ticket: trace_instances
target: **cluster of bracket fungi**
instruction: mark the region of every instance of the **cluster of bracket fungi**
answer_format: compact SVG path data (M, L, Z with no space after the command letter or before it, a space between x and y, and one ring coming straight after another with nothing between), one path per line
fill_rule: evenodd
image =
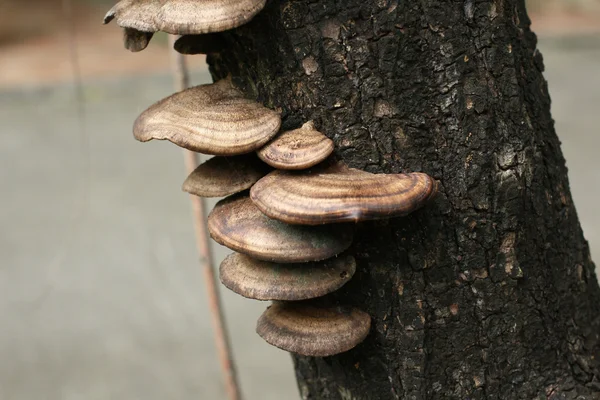
M356 269L355 258L345 252L353 242L353 223L366 220L390 218L406 215L426 204L437 192L436 181L424 173L392 174L374 174L351 168L333 160L334 142L317 130L311 120L295 130L280 132L282 118L279 113L245 97L228 78L212 84L197 86L172 95L154 104L139 116L134 125L134 137L140 141L167 140L185 149L215 156L199 166L184 182L182 190L201 197L224 197L208 216L208 229L213 240L235 251L224 260L220 267L220 279L226 287L245 297L273 302L258 320L257 333L270 344L291 352L311 356L329 356L352 349L369 334L371 317L357 308L325 304L314 300L338 290L352 278ZM125 31L125 46L132 51L143 50L156 30L181 35L175 46L176 50L187 53L214 51L211 41L219 41L213 34L245 24L264 7L266 0L122 0L107 13L105 24L114 19Z

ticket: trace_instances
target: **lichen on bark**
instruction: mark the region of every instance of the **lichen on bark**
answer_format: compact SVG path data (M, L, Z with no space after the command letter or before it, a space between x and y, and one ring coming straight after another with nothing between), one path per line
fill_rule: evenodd
M309 120L336 143L335 156L353 167L377 173L424 171L440 181L440 195L432 205L407 217L360 224L352 252L359 266L353 280L334 296L337 301L362 307L374 318L369 339L350 352L327 358L294 357L301 396L305 399L600 399L600 291L569 189L567 171L550 113L550 99L543 75L543 61L522 0L423 0L410 2L395 0L272 0L252 22L225 35L227 49L208 58L215 80L231 74L247 94L283 112L283 128L292 129Z

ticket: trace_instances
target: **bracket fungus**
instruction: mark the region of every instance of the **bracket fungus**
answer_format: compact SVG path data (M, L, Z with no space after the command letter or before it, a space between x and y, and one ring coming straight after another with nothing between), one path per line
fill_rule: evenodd
M179 52L179 53L188 55L205 54L216 53L222 50L225 46L225 44L221 33L211 33L213 34L195 35L186 35L182 36L175 41L174 46L175 51Z
M328 308L316 306L306 302L276 302L268 308L260 317L257 324L257 333L270 344L287 351L307 356L324 357L341 353L350 350L363 341L370 331L371 319L367 313L355 308L333 307Z
M302 172L277 170L258 181L251 189L251 199L262 212L272 218L291 224L311 225L390 218L407 215L427 203L437 193L437 181L423 173L396 174L375 174L347 167L342 164L337 163Z
M262 260L274 262L291 263L318 261L332 257L344 251L351 245L353 237L353 227L345 225L329 225L317 227L295 226L286 224L269 218L260 212L247 196L238 195L221 200L210 213L208 219L208 227L211 237L219 243L233 250L253 257Z
M293 264L280 264L257 260L239 253L232 253L222 262L220 268L220 279L225 286L236 293L248 298L260 300L280 300L293 301L310 299L326 295L338 289L348 282L355 273L356 265L354 258L348 255L336 257L320 262Z
M144 50L148 45L154 34L153 32L145 32L141 31L131 28L125 28L123 32L124 36L124 47L132 52L138 52Z
M304 124L301 128L284 132L277 136L268 144L257 152L259 156L263 161L272 166L279 169L294 170L310 168L324 160L334 151L334 145L333 141L315 129L313 122L311 121Z
M241 92L233 86L231 79L225 79L213 84L201 85L176 93L154 104L138 117L134 125L134 137L143 142L154 139L170 141L179 146L190 150L213 155L238 155L254 151L261 147L277 134L281 123L280 114L263 106L255 101L245 98Z
M109 10L104 19L105 25L114 19L119 26L125 28L133 28L145 32L153 32L162 31L172 34L200 34L225 31L242 25L248 22L265 7L266 0L122 0Z
M231 195L248 189L257 181L271 170L270 167L260 161L256 155L252 154L229 157L216 156L198 166L187 178L184 182L182 188L185 192L202 197L222 197Z

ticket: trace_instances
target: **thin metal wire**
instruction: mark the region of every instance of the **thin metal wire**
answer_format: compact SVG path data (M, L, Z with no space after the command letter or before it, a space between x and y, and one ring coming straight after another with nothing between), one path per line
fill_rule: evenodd
M242 399L230 344L229 335L225 321L214 270L214 263L205 222L206 208L204 199L198 196L190 195L192 207L197 246L204 275L215 339L216 346L221 367L225 382L225 389L230 400L238 400ZM189 75L185 57L172 49L177 36L169 35L169 41L173 62L173 68L176 90L180 91L186 89L189 85ZM191 174L198 165L197 153L184 149L184 158L187 175Z

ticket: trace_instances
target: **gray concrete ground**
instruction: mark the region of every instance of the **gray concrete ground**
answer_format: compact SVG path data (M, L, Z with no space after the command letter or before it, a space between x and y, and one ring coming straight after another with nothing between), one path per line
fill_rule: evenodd
M0 400L100 400L113 399L176 400L224 398L212 337L203 282L196 256L188 197L179 190L184 177L181 152L165 142L137 143L131 137L132 120L150 103L172 92L170 79L164 76L88 83L85 87L86 105L85 134L79 130L71 87L56 87L20 92L0 92L0 180L2 189L0 223ZM600 194L600 162L598 158L600 113L600 38L542 41L553 102L553 111L570 169L572 189L583 226L596 260L600 260L600 214L596 210ZM266 304L246 300L222 290L243 388L248 400L298 399L289 355L265 344L254 332L255 321ZM194 82L200 83L209 79L204 72ZM216 247L219 261L228 252Z

